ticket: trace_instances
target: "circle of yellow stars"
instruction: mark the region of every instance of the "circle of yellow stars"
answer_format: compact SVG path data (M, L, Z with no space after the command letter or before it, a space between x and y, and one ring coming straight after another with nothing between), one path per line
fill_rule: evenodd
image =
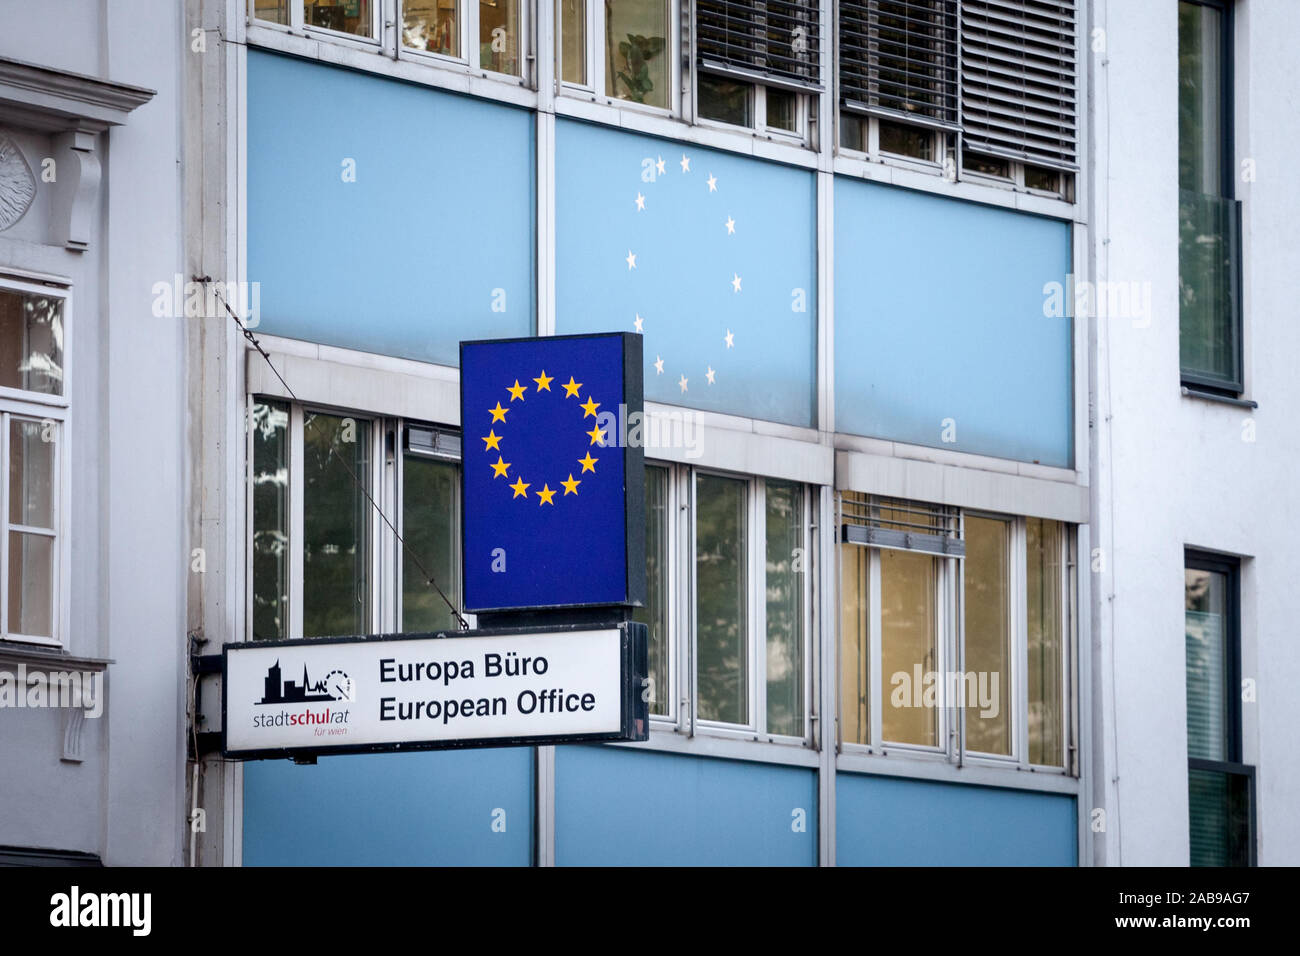
M505 461L500 444L502 437L495 434L494 425L499 422L506 423L509 412L513 410L515 401L522 403L529 386L521 385L517 378L512 385L507 387L510 397L506 407L499 401L488 412L491 416L489 435L480 437L485 443L485 451L498 450L498 460L491 464L494 480L498 477L509 477L513 463ZM566 480L559 482L557 489L549 489L549 482L533 492L540 506L554 504L553 498L563 487L563 496L578 495L578 487L584 479L574 477L571 470ZM528 498L528 490L533 484L523 480L523 476L517 473L515 483L507 485L514 493L511 499ZM551 385L556 376L548 376L544 369L538 377L533 378L535 393L552 392ZM606 447L605 431L596 422L591 430L586 432L590 440L589 446ZM568 383L558 383L565 391L564 399L579 397L583 383L576 381L571 374ZM595 466L599 459L592 456L589 448L584 457L576 461L582 467L578 474L595 473ZM577 403L584 410L583 418L596 418L599 405L588 393L586 402Z

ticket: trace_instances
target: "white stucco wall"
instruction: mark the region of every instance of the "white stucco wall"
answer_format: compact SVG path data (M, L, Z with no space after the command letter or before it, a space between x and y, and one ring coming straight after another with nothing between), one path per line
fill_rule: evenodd
M1093 109L1097 145L1093 242L1099 280L1151 282L1153 308L1149 326L1125 316L1099 319L1097 543L1104 549L1105 570L1094 579L1099 595L1099 634L1112 658L1097 662L1101 681L1113 680L1113 698L1098 716L1109 787L1107 863L1185 865L1189 858L1183 583L1185 546L1242 556L1242 675L1258 682L1258 704L1243 703L1244 760L1257 766L1260 864L1300 863L1300 826L1293 812L1300 783L1294 728L1300 715L1300 699L1291 691L1300 675L1300 657L1291 610L1300 561L1295 539L1297 441L1289 419L1300 403L1300 328L1292 317L1297 279L1294 225L1300 215L1300 190L1289 168L1300 139L1295 113L1300 87L1292 50L1300 32L1300 5L1282 0L1239 0L1236 12L1236 146L1238 159L1254 158L1258 179L1236 185L1244 210L1246 396L1260 403L1255 411L1180 395L1178 331L1177 4L1174 0L1136 3L1095 0L1092 11L1108 42L1097 72ZM1244 440L1247 419L1253 419L1255 441Z

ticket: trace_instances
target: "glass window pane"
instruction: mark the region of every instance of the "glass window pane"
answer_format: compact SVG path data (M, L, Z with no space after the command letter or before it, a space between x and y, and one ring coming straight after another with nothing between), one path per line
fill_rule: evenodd
M8 633L34 637L52 637L53 571L54 537L11 531L9 544L8 593L9 597Z
M966 552L965 571L965 673L961 674L957 692L965 694L966 750L1005 755L1011 754L1009 567L1010 522L997 519L968 516L965 521Z
M708 74L699 74L698 106L701 117L739 126L752 126L751 101L754 87L750 84Z
M798 484L768 481L766 487L766 701L768 733L795 736L804 735L804 579L807 558L803 538L802 490Z
M606 94L611 97L665 108L669 108L669 75L670 53L667 47L669 17L667 0L605 0L605 48Z
M1238 343L1239 316L1237 279L1241 252L1239 203L1234 200L1182 189L1179 194L1179 247L1180 367L1184 373L1220 380L1226 385L1235 384L1239 374Z
M1250 866L1251 821L1250 816L1250 779L1248 775L1194 769L1189 771L1190 866Z
M53 395L61 395L63 382L62 361L62 344L63 298L0 289L0 386Z
M881 691L883 703L882 734L886 741L931 746L938 746L937 650L936 559L924 554L882 548L879 553L881 572Z
M841 716L842 738L845 743L870 744L869 716L870 712L869 687L869 624L870 616L869 597L870 549L853 544L840 544L841 573Z
M1188 757L1225 761L1232 760L1229 736L1227 671L1228 667L1227 628L1227 575L1217 572L1187 568L1185 572L1185 620Z
M47 426L38 421L11 418L9 453L9 520L11 524L53 529L53 510L54 453L57 428L53 423Z
M1027 660L1029 759L1031 763L1055 766L1064 766L1064 735L1062 711L1063 616L1061 602L1063 568L1061 563L1063 526L1058 522L1029 517L1026 521L1027 541Z
M479 0L479 27L480 65L482 69L515 76L520 76L519 44L521 35L519 0Z
M647 603L645 607L635 609L633 619L647 625L649 633L649 676L652 682L649 706L651 714L664 716L670 713L670 686L668 628L668 510L668 469L647 465L645 494L646 512L646 557Z
M564 82L582 85L587 84L586 55L587 11L585 0L557 0L557 13L559 21L562 71L561 77Z
M934 161L935 134L927 129L884 120L879 120L879 145L882 152L905 156L927 161Z
M1219 195L1222 189L1223 129L1222 12L1212 7L1196 3L1180 2L1179 8L1179 188L1199 193Z
M990 156L963 151L963 165L966 172L1006 179L1011 177L1010 161Z
M289 17L288 0L253 0L254 18L284 25L289 25Z
M319 27L366 38L373 37L372 0L304 0L304 23L308 26Z
M862 118L848 114L841 114L841 148L864 152L867 148L867 142L866 138L867 124Z
M370 580L368 562L370 551L370 507L361 489L355 486L353 475L369 488L369 422L308 412L304 417L303 442L303 637L358 635L370 632Z
M749 721L748 677L748 633L746 587L746 481L699 474L696 485L696 617L698 665L698 715L704 720L743 724Z
M446 602L428 582L412 557L413 551L423 567L453 603L460 604L460 559L461 545L459 523L460 472L457 464L413 455L406 455L403 462L402 531L407 547L402 549L403 575L402 632L424 632L455 629L459 626Z
M404 45L413 49L455 57L460 55L459 0L406 0L403 6L402 37Z
M771 128L794 132L797 127L797 104L796 95L792 92L768 88L765 93L766 103L766 125Z
M288 428L289 416L287 405L258 402L252 408L252 495L253 521L252 544L252 635L254 639L278 640L288 638L287 621L289 598Z

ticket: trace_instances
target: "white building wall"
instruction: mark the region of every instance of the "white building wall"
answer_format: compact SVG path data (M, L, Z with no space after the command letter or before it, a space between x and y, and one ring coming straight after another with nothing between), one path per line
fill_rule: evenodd
M1237 197L1244 202L1245 397L1260 403L1254 410L1181 395L1179 370L1177 2L1134 3L1094 0L1094 26L1105 30L1106 50L1099 54L1092 108L1097 136L1094 251L1099 281L1151 283L1151 322L1130 315L1099 318L1097 433L1100 476L1095 527L1105 569L1096 576L1098 625L1103 647L1097 679L1114 685L1098 717L1109 803L1105 863L1186 865L1189 860L1183 580L1185 546L1234 554L1242 559L1242 674L1258 684L1258 704L1243 703L1244 761L1257 766L1259 863L1300 863L1300 826L1292 813L1300 779L1294 735L1300 704L1293 690L1300 675L1300 648L1294 638L1294 583L1300 575L1300 552L1295 543L1297 441L1290 427L1291 411L1300 406L1300 330L1293 318L1296 281L1294 225L1300 215L1300 191L1288 169L1300 141L1294 110L1300 86L1292 50L1300 29L1300 5L1280 0L1239 0L1236 9L1236 158L1255 160L1256 182L1237 181Z

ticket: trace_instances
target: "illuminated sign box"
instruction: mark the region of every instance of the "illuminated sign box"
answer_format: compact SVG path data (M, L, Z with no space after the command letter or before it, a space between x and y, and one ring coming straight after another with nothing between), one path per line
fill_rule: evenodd
M461 390L463 486L463 570L466 611L481 612L610 606L641 606L645 600L644 451L627 425L643 416L641 337L628 332L461 343Z
M450 632L446 635L408 635L230 643L223 648L223 755L239 759L610 740L646 740L648 735L648 696L643 691L647 669L647 628L631 621L606 627L568 627Z

